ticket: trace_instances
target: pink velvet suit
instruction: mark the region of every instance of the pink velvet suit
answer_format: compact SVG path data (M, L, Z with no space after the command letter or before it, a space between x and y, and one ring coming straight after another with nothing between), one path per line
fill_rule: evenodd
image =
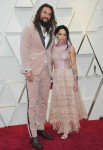
M52 65L51 52L53 44L53 37L51 32L50 35L50 39L46 49L44 46L43 36L40 28L40 26L38 30L35 28L33 24L29 24L31 25L26 26L23 31L22 33L21 40L21 47L20 45L21 53L21 59L22 65L21 63L22 69L22 70L26 71L24 70L32 71L33 75L33 82L31 82L27 81L27 88L28 106L27 116L28 120L28 128L30 136L31 137L36 137L37 135L37 130L43 130L44 128L44 122L46 121L46 117L47 103L50 86L50 78L52 69ZM47 65L44 64L46 58L47 60Z

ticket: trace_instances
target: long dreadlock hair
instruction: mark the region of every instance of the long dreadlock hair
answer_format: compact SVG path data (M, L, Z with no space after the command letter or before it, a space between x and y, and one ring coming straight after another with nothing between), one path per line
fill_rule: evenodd
M56 21L54 10L52 6L46 3L42 5L41 5L37 11L37 12L34 19L33 18L33 23L36 28L37 28L40 17L42 9L45 7L47 7L51 9L51 16L50 21L48 27L48 32L51 27L51 31L54 32L56 27L57 22Z

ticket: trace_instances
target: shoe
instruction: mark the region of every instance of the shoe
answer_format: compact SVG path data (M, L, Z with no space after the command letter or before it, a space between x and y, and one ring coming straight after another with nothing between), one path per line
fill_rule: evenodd
M46 139L51 140L53 140L53 137L47 134L45 130L37 130L37 134L40 136L41 136Z
M67 139L68 137L68 133L64 133L61 138L62 139Z
M30 138L30 142L34 148L39 149L37 150L42 150L43 148L42 144L40 143L37 137L33 137L35 138Z

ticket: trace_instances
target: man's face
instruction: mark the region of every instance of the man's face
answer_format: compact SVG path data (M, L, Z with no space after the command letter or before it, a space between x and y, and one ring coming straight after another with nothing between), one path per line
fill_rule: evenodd
M51 17L51 9L47 7L44 7L41 12L40 19L41 20L46 23L48 23L50 21Z

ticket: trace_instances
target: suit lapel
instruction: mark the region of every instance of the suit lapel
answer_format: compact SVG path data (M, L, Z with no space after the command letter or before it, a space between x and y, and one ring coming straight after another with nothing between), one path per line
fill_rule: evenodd
M49 41L46 48L47 50L50 45L52 41L52 34L51 29L49 33L50 37Z
M45 36L44 38L39 22L37 27L41 40L44 47L45 49ZM49 33L50 37L50 38L46 48L47 50L50 45L52 41L52 32L51 29Z
M41 40L44 47L45 49L45 40L44 42L45 39L42 32L39 22L37 27Z

